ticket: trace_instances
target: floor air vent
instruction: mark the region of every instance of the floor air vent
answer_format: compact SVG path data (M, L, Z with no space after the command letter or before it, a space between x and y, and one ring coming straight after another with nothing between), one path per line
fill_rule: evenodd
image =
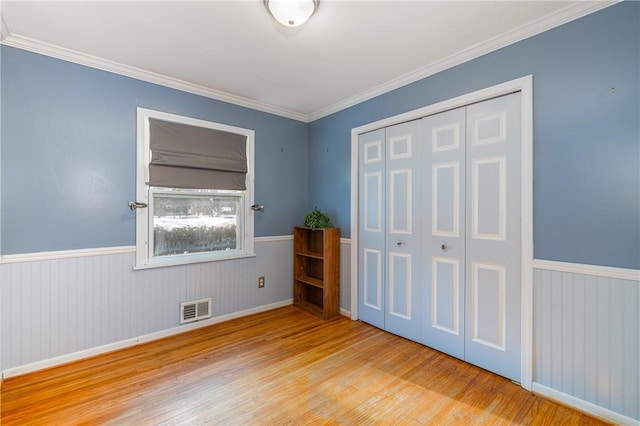
M211 305L212 299L210 298L193 301L181 303L180 308L180 324L192 322L211 317Z

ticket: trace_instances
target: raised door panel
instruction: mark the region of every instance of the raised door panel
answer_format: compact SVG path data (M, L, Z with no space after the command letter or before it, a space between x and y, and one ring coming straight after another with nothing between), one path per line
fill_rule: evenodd
M506 241L506 167L507 159L505 155L486 157L471 159L471 181L472 219L471 224L472 228L471 237L477 240L487 240Z
M431 322L430 326L434 328L456 336L460 336L460 326L461 322L460 313L460 280L459 276L460 266L460 262L456 259L432 256L431 303L429 307L431 311Z
M389 226L388 231L392 234L400 234L409 235L412 231L412 183L412 170L408 168L389 169L389 190L388 194L389 206Z
M472 341L501 351L505 351L506 311L506 303L505 292L506 288L505 275L506 268L502 265L484 264L472 261L471 268L470 296L471 302L469 311L471 327L469 331L469 336Z
M388 255L389 262L388 299L388 311L390 315L411 321L412 317L411 307L412 301L412 294L411 287L413 282L412 271L412 253L400 253L391 249Z
M441 237L451 237L456 238L460 237L460 214L461 206L460 193L461 189L460 184L460 161L454 161L450 162L432 163L432 222L431 226L432 232L432 236Z
M375 249L365 248L364 250L362 274L363 274L363 305L376 311L382 313L383 307L383 278L382 271L383 253L379 250Z

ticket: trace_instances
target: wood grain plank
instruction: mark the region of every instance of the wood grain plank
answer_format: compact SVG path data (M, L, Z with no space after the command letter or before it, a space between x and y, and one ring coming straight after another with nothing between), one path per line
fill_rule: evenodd
M241 318L47 370L5 380L2 385L1 424L6 425L82 424L202 424L246 425L259 424L325 425L346 424L603 424L597 420L529 393L510 381L426 347L359 322L342 317L327 322L294 306L290 306Z

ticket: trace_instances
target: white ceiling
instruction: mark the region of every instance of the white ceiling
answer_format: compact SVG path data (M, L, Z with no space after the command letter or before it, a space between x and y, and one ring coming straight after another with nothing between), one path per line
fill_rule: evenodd
M207 1L4 1L0 2L3 44L26 49L304 121L313 120L579 17L613 4L608 1L350 1L321 0L318 11L305 26L293 29L280 26L268 14L261 0Z

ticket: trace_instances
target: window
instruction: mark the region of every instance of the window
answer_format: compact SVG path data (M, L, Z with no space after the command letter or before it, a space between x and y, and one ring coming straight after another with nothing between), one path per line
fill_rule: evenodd
M254 131L145 109L138 107L137 201L149 206L136 209L136 269L245 257L253 255L253 217L250 207L253 203L253 155Z

